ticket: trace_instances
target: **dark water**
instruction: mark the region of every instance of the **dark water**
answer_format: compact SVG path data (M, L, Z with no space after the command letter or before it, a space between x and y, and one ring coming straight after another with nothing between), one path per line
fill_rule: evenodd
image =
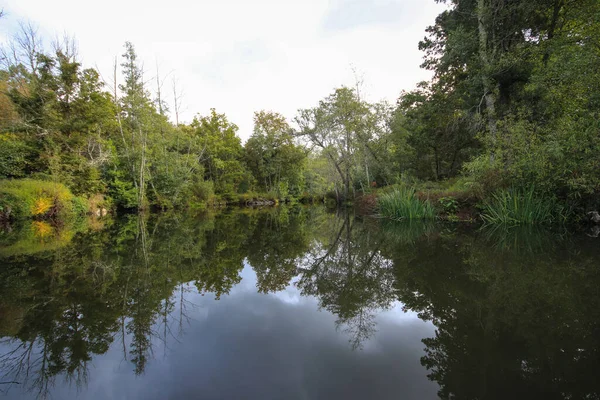
M388 224L312 207L236 211L198 217L171 215L126 218L80 226L55 227L36 222L0 236L0 399L115 399L596 399L600 398L600 239L527 230L467 230L463 227L420 224Z

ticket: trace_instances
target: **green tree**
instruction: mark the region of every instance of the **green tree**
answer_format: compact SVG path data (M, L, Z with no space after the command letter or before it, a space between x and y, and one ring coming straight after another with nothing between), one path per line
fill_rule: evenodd
M404 148L406 156L410 162L401 164L406 170L412 170L418 178L436 180L455 176L460 170L464 162L469 160L476 153L478 146L476 135L480 126L480 121L474 113L465 109L465 100L461 93L454 91L446 91L441 85L422 82L417 90L411 92L403 93L398 102L392 127L393 137L408 149Z
M105 188L100 179L102 169L110 160L110 146L109 137L114 127L114 108L110 96L102 90L99 74L94 69L83 69L76 59L76 49L69 39L55 43L53 54L46 53L41 46L35 30L24 27L21 33L11 45L13 50L11 58L5 58L7 69L4 73L9 98L16 116L3 128L11 133L6 136L2 147L18 142L12 157L6 161L13 164L12 171L3 174L8 177L17 177L34 173L48 175L53 179L66 184L77 194L100 192Z
M242 183L248 183L250 177L243 162L243 149L240 138L236 135L238 128L235 124L229 122L225 114L219 114L212 108L209 116L196 116L190 126L202 149L198 156L204 171L204 179L213 181L216 193L227 195L234 195L243 190Z
M361 100L356 91L346 87L342 87L335 90L331 95L320 101L318 107L300 110L295 120L299 128L297 135L305 139L312 147L320 152L328 159L339 175L343 192L343 198L348 199L351 190L356 180L358 170L365 168L367 181L370 181L369 164L371 158L377 159L377 153L373 148L375 141L387 133L389 119L384 107Z
M291 128L282 115L270 112L261 111L254 114L254 132L245 144L245 149L247 164L258 184L259 188L267 192L276 192L281 196L286 196L288 190L297 195L302 191L302 180L306 153L302 147L295 144Z

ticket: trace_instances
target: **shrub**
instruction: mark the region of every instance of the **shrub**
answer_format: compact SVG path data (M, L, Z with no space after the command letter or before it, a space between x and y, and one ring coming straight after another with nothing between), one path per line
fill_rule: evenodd
M27 218L64 217L74 213L73 195L67 187L62 184L53 182L29 179L21 179L19 180L4 180L0 181L0 207L5 215L14 218Z
M382 194L378 199L377 204L377 209L380 216L396 220L431 219L435 218L435 211L433 205L428 201L421 201L416 197L414 189L404 188L400 188L387 193Z
M454 214L458 211L459 205L458 201L453 197L449 196L447 197L440 197L438 201L442 207L444 211L445 212L449 214Z
M44 215L48 213L52 207L54 203L53 199L47 196L41 196L34 200L33 206L31 209L32 215L36 216L40 215Z
M213 182L209 181L199 180L192 185L191 190L193 195L197 201L208 202L213 197L214 193L214 189Z
M132 209L137 207L138 197L138 190L129 182L115 178L111 183L110 192L109 190L111 196L114 200L117 206L127 209Z
M87 214L90 210L90 202L86 199L82 197L77 196L72 198L72 209L74 214L79 215L83 215Z
M6 177L19 178L25 176L29 162L28 160L33 157L32 156L33 151L16 135L8 133L2 133L0 136L0 178L8 178Z
M520 225L525 224L538 224L551 223L564 218L560 209L557 205L553 198L546 198L536 195L534 187L525 190L517 189L501 190L492 194L491 198L483 203L482 210L482 219L488 224Z

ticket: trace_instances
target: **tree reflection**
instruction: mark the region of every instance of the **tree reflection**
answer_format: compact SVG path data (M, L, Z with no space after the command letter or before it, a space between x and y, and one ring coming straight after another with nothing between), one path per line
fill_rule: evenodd
M11 350L0 359L5 380L16 380L44 397L60 375L76 385L85 385L90 361L97 355L105 353L114 342L122 351L123 359L131 363L135 374L143 374L149 360L154 357L154 346L158 340L165 348L182 333L189 318L186 313L191 305L185 295L191 281L201 294L210 293L218 299L240 281L245 258L256 272L258 291L264 293L282 290L297 276L302 294L318 296L322 306L338 316L338 326L350 333L353 347L357 347L375 331L374 316L377 310L388 307L394 299L392 265L380 252L381 242L376 231L349 215L335 215L314 207L293 207L263 211L225 212L200 218L188 218L178 215L132 215L101 230L77 233L57 251L50 245L34 252L13 250L4 260L7 268L1 271L0 319ZM11 244L11 249L24 248L17 244Z
M351 343L354 348L361 347L362 342L375 332L374 313L389 307L395 299L395 295L392 263L382 255L380 250L384 244L384 238L353 217L349 212L339 216L332 216L321 228L325 234L320 241L315 241L308 252L299 262L300 277L298 285L304 295L317 296L322 307L338 316L337 325L351 335Z
M600 320L598 282L600 278L597 262L600 256L595 246L552 239L552 235L511 231L499 239L499 232L485 232L474 235L447 235L423 239L411 245L391 247L388 254L394 259L399 299L410 309L418 312L421 318L432 321L437 328L435 337L423 340L426 346L422 364L430 370L429 378L440 383L440 397L446 399L564 398L579 399L599 398L599 392L595 374L599 367Z
M0 332L6 352L0 356L1 381L17 382L41 398L47 397L59 377L78 387L85 387L93 358L117 347L135 374L143 374L159 343L165 350L184 333L194 306L185 294L192 290L221 299L241 280L241 270L248 264L256 274L258 292L271 293L295 284L303 296L316 296L321 307L337 316L336 326L350 337L351 347L358 348L376 332L376 315L398 301L438 328L434 337L425 339L422 363L428 370L430 378L440 384L440 397L447 399L556 398L599 398L595 372L600 368L600 271L597 266L600 250L591 238L564 240L554 233L529 231L491 231L459 232L462 228L417 224L389 224L356 217L350 213L330 213L318 207L293 207L208 214L201 217L164 214L159 216L135 215L106 225L102 230L82 230L69 237L56 233L60 246L49 243L29 247L33 237L24 234L24 243L12 241L4 254L0 271Z
M284 289L298 273L297 264L297 259L301 257L309 250L311 237L310 225L316 222L315 210L308 208L297 208L293 209L279 208L255 215L256 221L247 252L247 258L257 277L257 290L262 293L276 292Z
M173 337L173 325L181 332L189 318L186 314L189 304L184 298L187 282L195 282L199 289L213 292L217 296L227 292L240 280L239 273L243 267L245 234L224 236L228 230L240 232L240 218L224 215L185 220L175 215L164 215L156 218L136 214L105 230L77 235L59 251L37 251L34 256L26 252L3 259L7 267L0 272L0 324L6 347L12 349L0 357L1 380L20 383L44 398L59 374L75 385L85 385L88 374L88 365L95 355L104 354L115 340L119 340L124 359L132 363L134 372L141 375L153 353L153 344L157 339L165 344Z

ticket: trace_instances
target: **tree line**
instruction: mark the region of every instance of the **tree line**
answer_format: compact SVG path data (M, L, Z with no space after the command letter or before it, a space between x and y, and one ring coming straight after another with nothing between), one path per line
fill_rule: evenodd
M159 75L153 88L132 44L127 42L119 62L115 60L112 81L104 81L97 70L83 67L78 60L76 47L72 39L56 40L48 51L33 26L27 25L3 48L0 75L0 178L49 180L66 185L77 197L102 194L124 209L173 208L213 202L244 202L262 198L286 200L330 197L340 202L382 186L408 184L428 188L422 182L434 182L440 187L481 199L500 188L532 188L538 195L550 196L573 209L597 205L600 176L598 143L600 99L600 4L593 0L517 0L446 0L448 8L437 17L418 47L425 53L422 67L433 71L433 78L402 94L395 105L368 101L357 86L336 88L313 107L299 110L292 122L274 111L257 111L254 117L254 130L244 145L238 135L238 127L214 109L207 115L196 115L191 123L179 123L181 99L175 89L170 106Z
M115 61L112 82L104 82L96 69L83 67L77 60L76 50L70 40L54 43L51 53L42 49L36 30L29 25L23 25L20 33L3 51L4 68L0 71L2 84L0 159L0 177L14 179L29 178L59 182L67 186L77 196L87 196L99 193L111 198L118 207L143 209L151 206L170 208L209 201L215 193L227 200L253 189L267 192L278 190L278 195L287 196L287 191L300 190L302 184L297 175L302 173L302 167L290 174L289 162L302 166L306 157L304 152L290 140L278 114L265 112L257 113L255 134L245 149L237 135L238 127L214 109L206 116L197 115L190 124L171 123L160 78L155 93L150 93L146 74L131 43L127 42L120 63ZM119 65L123 82L116 80ZM270 154L263 154L265 146L269 147ZM178 114L177 95L175 91L175 107Z
M401 94L396 111L400 126L407 130L407 139L417 151L417 158L412 165L417 176L424 179L442 179L460 174L487 191L505 187L534 187L540 195L557 197L562 203L577 207L597 205L600 176L598 151L600 127L599 122L600 3L593 0L570 1L556 0L512 1L498 0L448 0L449 8L438 16L419 45L425 56L422 66L435 74L430 81L421 83L417 89Z

